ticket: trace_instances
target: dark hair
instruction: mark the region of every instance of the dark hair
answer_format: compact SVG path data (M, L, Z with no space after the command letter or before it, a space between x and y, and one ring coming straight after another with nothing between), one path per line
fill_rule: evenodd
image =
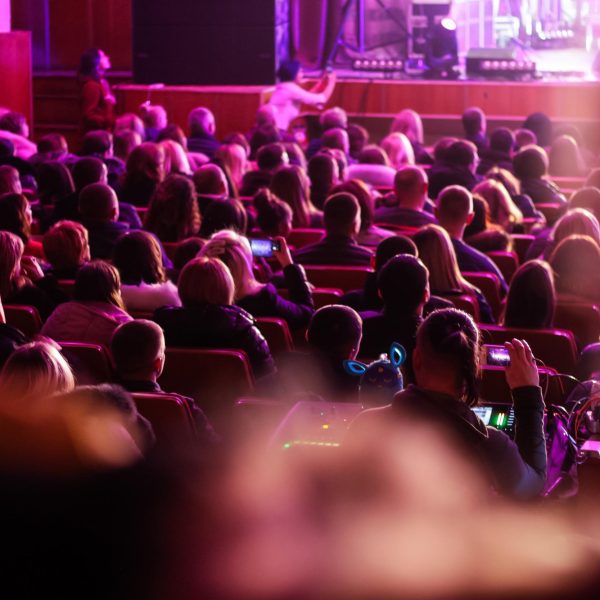
M186 137L184 132L182 128L175 124L170 124L166 126L166 127L159 131L156 141L159 142L166 140L171 140L176 142L180 144L182 148L187 149Z
M79 212L82 218L97 221L107 221L112 219L114 207L118 207L118 202L114 190L104 183L94 183L86 186L80 191L78 203Z
M534 260L521 265L512 278L507 298L504 322L504 327L527 328L535 329L552 327L556 302L556 296L552 271L547 263L538 260Z
M551 120L545 113L540 112L536 112L529 115L523 124L523 128L527 129L533 132L536 136L538 144L543 147L550 145L553 134L553 126Z
M17 169L9 165L0 165L0 195L11 193L18 193L22 188L19 173Z
M346 151L345 142L347 137L347 133L344 129L337 127L328 130L323 133L321 137L322 144L322 148L337 149L342 151Z
M254 196L253 201L257 214L257 223L262 232L270 236L280 235L282 224L292 220L293 215L292 210L289 205L278 198L271 191L266 188L261 188Z
M174 268L179 271L190 261L197 256L200 251L205 245L205 241L199 237L189 237L178 244L172 259Z
M455 137L446 136L439 139L434 146L433 154L436 162L441 162L446 160L446 156L449 149L455 142L460 141Z
M470 408L477 404L478 398L479 370L479 331L472 318L464 312L454 309L441 309L430 314L421 325L417 332L417 343L422 349L424 363L432 369L439 367L453 370L456 375L462 389L462 398Z
M515 137L511 130L505 127L500 127L493 131L490 137L490 148L497 151L507 153L513 149L515 144Z
M278 168L284 165L284 156L286 153L284 146L279 143L272 143L260 148L257 153L257 165L260 170L265 170L270 171Z
M71 173L65 164L54 161L51 161L40 164L37 170L36 178L38 186L38 193L40 201L43 205L51 205L67 197L75 191L75 185Z
M136 319L122 324L115 330L111 339L111 352L117 373L122 377L149 369L157 358L164 347L164 335L160 326L156 323L143 319Z
M326 231L330 234L347 234L355 220L360 213L360 206L357 199L351 194L346 192L342 192L328 197L324 206L323 218Z
M395 256L388 260L378 273L377 278L377 284L386 310L393 312L399 312L413 314L424 301L425 292L428 287L429 273L427 268L417 257L405 254Z
M338 169L336 168L337 164L336 160L331 154L319 153L311 158L308 164L307 173L311 181L311 200L317 208L322 208L331 189L336 182L334 178Z
M350 154L353 158L357 159L363 149L369 143L369 133L366 128L358 124L351 123L347 127L347 131L350 143Z
M105 164L100 158L88 156L78 160L73 167L72 175L76 191L80 191L85 187L93 183L97 183L101 182L102 175L106 170Z
M31 232L31 225L28 221L27 216L27 210L30 204L24 194L9 193L0 196L0 230L11 232L16 235L26 244L30 238Z
M222 138L222 143L226 145L227 144L237 144L243 148L247 157L250 155L251 148L247 138L243 133L238 131L236 132L231 132L226 135Z
M390 259L399 254L405 254L418 257L418 251L414 242L408 237L404 235L399 234L386 238L379 243L376 249L375 262L375 271L379 272L381 269Z
M151 233L141 230L127 232L119 238L114 248L113 259L113 264L119 271L123 283L130 285L139 285L143 283L151 284L164 283L167 279L162 262L162 250L158 241Z
M82 156L98 155L102 156L112 148L112 135L110 132L103 130L93 130L95 131L90 131L85 134L82 141L81 152Z
M250 140L250 158L255 159L261 148L268 145L281 142L281 134L275 125L269 124L264 124L254 131Z
M544 149L539 146L533 145L522 148L513 158L513 164L514 172L518 179L522 180L527 179L539 179L545 176L548 168L548 162L547 155Z
M200 228L201 220L198 208L194 186L190 179L182 175L172 174L157 186L151 199L145 221L145 228L155 234L161 241L170 242L176 242L189 236L197 234Z
M380 147L376 145L370 145L364 147L358 156L358 162L361 164L371 164L389 166L389 160L384 150Z
M270 190L279 198L285 202L291 207L293 215L293 227L310 227L311 215L316 212L310 200L310 191L307 178L303 170L297 166L286 166L281 168L273 175L270 185Z
M296 78L301 68L301 63L297 60L290 60L282 62L279 67L277 73L278 79L282 82L294 81Z
M0 116L0 130L4 130L16 134L21 134L23 128L27 123L25 116L21 113L12 111L9 111Z
M482 110L477 107L466 109L462 116L462 122L466 135L474 135L480 132L482 129L485 116Z
M37 145L37 149L38 153L54 153L67 152L68 148L66 140L62 134L55 133L51 133L45 135L38 140Z
M245 236L247 225L247 214L242 204L238 200L231 199L229 200L215 200L211 202L205 210L200 232L200 236L204 238L208 238L214 233L223 229L231 229Z
M79 79L90 78L98 80L101 78L100 64L101 60L101 50L98 48L90 48L83 53L80 59L80 64L78 72Z
M600 220L600 189L595 187L583 187L573 193L569 200L569 209L579 208L583 208L588 210L594 214Z
M563 135L554 139L549 152L549 172L554 176L578 177L583 174L585 169L583 159L576 141L571 136Z
M83 264L77 273L73 293L73 300L83 302L102 302L109 303L123 310L125 310L120 290L121 283L119 273L115 267L104 261L96 260Z
M15 147L12 141L5 138L0 137L0 159L9 158L15 155Z
M328 305L317 310L312 316L307 333L307 341L312 347L329 356L345 358L342 354L350 347L356 348L360 341L362 333L362 319L356 311L348 306L336 305Z
M368 229L374 224L374 202L368 187L361 179L352 179L337 185L329 192L333 195L338 193L345 192L352 194L358 201L360 207L361 217L361 232Z
M473 143L466 140L458 140L450 145L445 153L444 159L449 163L458 166L467 167L474 162L477 153L477 148Z

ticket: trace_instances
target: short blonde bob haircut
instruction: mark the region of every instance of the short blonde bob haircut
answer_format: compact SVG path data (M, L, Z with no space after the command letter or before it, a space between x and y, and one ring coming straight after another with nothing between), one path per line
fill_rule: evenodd
M231 305L233 302L235 287L231 273L225 264L220 259L204 257L197 257L191 261L183 268L178 281L178 291L183 307L188 308L204 304Z

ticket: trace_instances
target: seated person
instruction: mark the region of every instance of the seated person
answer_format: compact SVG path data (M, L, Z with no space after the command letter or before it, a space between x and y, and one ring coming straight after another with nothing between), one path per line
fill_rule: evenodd
M178 290L183 307L162 307L155 312L154 319L164 330L167 346L195 348L236 349L245 350L256 377L272 373L275 367L267 342L255 325L252 317L240 307L233 305L235 288L232 276L225 264L219 260L200 256L189 262L182 270L178 282Z
M471 409L478 402L479 360L480 335L476 325L466 313L451 308L432 313L418 329L413 359L416 386L410 385L396 395L391 406L366 411L357 417L350 431L354 435L368 427L380 427L391 419L403 420L409 425L414 422L437 426L456 443L457 449L480 469L486 480L498 493L519 499L529 499L541 495L546 482L546 446L544 434L543 413L544 407L536 362L526 341L514 340L506 345L512 362L506 369L506 378L513 400L517 433L514 442L504 432L484 425Z
M167 278L162 262L161 246L155 237L151 233L144 231L132 231L121 236L115 245L113 257L113 264L119 271L121 279L121 294L127 311L140 311L151 312L163 306L181 306L176 286Z
M23 190L18 170L14 167L9 165L2 165L0 168L0 196L6 194L21 194Z
M87 229L80 223L65 220L60 221L50 228L44 235L42 242L46 258L52 268L46 274L56 279L74 280L81 266L90 260L90 252Z
M113 189L117 189L120 180L124 174L126 169L125 162L114 156L113 149L113 138L110 132L103 130L96 130L94 131L88 131L84 136L80 153L82 157L91 156L101 159L105 164L107 168L107 182Z
M60 305L50 316L42 328L42 334L59 342L66 341L92 343L109 347L113 332L120 324L132 320L131 316L125 312L123 301L120 292L120 277L116 268L103 261L92 261L82 266L77 274L73 294L73 300Z
M378 278L378 287L383 303L382 311L375 312L365 312L361 314L363 321L363 337L359 353L362 358L375 359L381 354L387 352L393 342L400 343L407 350L407 359L403 366L405 381L411 383L415 380L412 368L412 352L415 346L416 331L422 321L423 309L429 298L429 274L427 268L418 258L408 255L397 255L389 260L380 271Z
M391 166L389 159L385 151L380 147L376 145L370 145L363 148L358 156L358 162L350 166L347 170L345 175L346 179L358 179L371 186L378 187L391 187L397 170Z
M201 214L204 215L206 209L211 202L215 200L227 200L228 196L228 184L226 176L221 167L215 164L206 164L197 169L193 175L193 180L197 196L198 207Z
M465 134L465 139L475 144L479 153L488 148L489 142L486 136L487 123L485 113L478 107L472 107L466 110L465 110L462 116L462 122Z
M147 320L133 320L118 327L113 334L110 348L118 381L130 393L159 393L163 391L157 381L163 370L165 362L165 341L162 329L154 322ZM210 443L218 441L218 437L204 413L197 405L193 399L185 397L185 401L192 413L196 427L202 442Z
M190 134L187 145L190 152L203 154L212 160L215 153L220 146L220 143L215 136L216 128L216 124L214 115L208 108L202 107L196 107L189 113L188 122Z
M115 191L106 184L97 183L86 186L81 192L79 198L79 210L82 222L88 231L90 251L92 259L112 259L115 243L121 235L129 230L129 225L118 221L119 211L119 203Z
M508 170L510 173L513 170L512 153L515 143L514 135L511 130L505 127L501 127L491 132L489 148L480 151L480 162L476 172L481 175L485 175L489 170L495 167Z
M397 172L394 179L394 196L397 204L391 206L387 205L375 211L375 221L379 223L386 223L408 227L419 227L436 222L435 216L424 210L427 201L428 183L427 175L422 168L415 166L405 166Z
M289 205L278 198L267 188L263 188L253 197L253 203L256 213L256 222L262 233L269 237L282 237L287 238L292 228L293 215L292 210Z
M280 296L272 284L259 283L254 276L252 252L248 240L232 231L223 230L214 234L202 249L200 255L221 259L229 269L235 284L235 303L255 317L278 317L284 319L291 329L306 328L314 311L312 295L304 270L300 265L295 265L284 238L280 237L273 240L280 244L281 250L272 254L278 260L283 270L285 286L289 293L289 300Z
M513 158L514 173L521 183L521 192L531 197L534 204L543 203L558 203L563 204L567 201L564 195L560 191L557 185L548 179L549 160L546 151L540 146L532 145L521 149Z
M284 146L280 143L273 143L263 146L258 150L256 159L258 170L250 171L244 175L239 192L241 196L253 196L261 187L269 187L274 173L282 167L289 165L289 158Z
M24 255L44 259L42 244L32 238L32 224L33 220L31 206L26 196L21 193L13 193L0 196L0 230L8 231L18 236L24 242Z
M477 147L471 142L464 140L459 140L454 142L444 151L442 160L435 163L428 172L429 182L429 197L435 200L443 189L452 185L459 185L470 190L482 179L476 173L479 162Z
M470 246L463 241L464 232L467 225L472 221L474 216L472 195L468 190L460 186L448 186L440 195L437 201L436 215L440 224L450 235L461 273L470 272L487 272L495 274L500 281L501 293L505 294L508 288L503 276L493 261L483 253Z
M360 230L360 206L357 199L350 193L338 193L329 197L325 203L324 210L325 237L320 241L297 250L294 254L295 261L301 264L314 265L369 266L371 261L372 251L357 244L355 240Z

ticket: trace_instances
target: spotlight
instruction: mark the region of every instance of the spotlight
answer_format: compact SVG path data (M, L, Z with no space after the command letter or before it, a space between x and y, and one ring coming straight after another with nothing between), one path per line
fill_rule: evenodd
M456 23L450 17L445 17L433 26L428 35L427 52L426 50L425 62L429 70L426 74L427 78L456 79L459 74L457 69L458 61L458 47L456 29Z

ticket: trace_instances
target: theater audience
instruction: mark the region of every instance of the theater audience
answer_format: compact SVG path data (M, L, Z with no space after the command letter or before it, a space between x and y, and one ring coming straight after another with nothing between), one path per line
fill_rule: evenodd
M465 134L465 139L475 144L479 153L488 148L489 142L486 136L487 123L485 113L478 107L472 107L464 110L462 117L462 123Z
M92 261L82 266L76 276L72 301L59 305L47 320L42 329L42 334L60 342L65 341L82 342L102 345L108 348L113 332L120 324L131 320L131 316L126 313L120 290L120 277L116 268L103 261Z
M154 105L149 102L145 102L140 107L139 112L144 125L144 140L150 142L157 142L159 133L162 130L168 125L167 113L165 109L162 105Z
M463 239L470 246L482 252L501 251L506 251L510 249L511 245L511 237L502 227L492 222L489 205L481 196L473 195L473 211L474 215L472 220L465 229Z
M51 268L46 274L58 280L74 280L81 266L90 260L90 251L87 231L82 224L74 221L63 220L55 224L45 233L42 242L45 256Z
M92 259L111 259L116 241L124 232L129 231L129 226L125 223L118 221L119 211L119 204L116 194L108 185L100 183L87 185L80 193L78 207L82 222L88 231L90 251Z
M323 148L323 134L331 130L336 129L347 130L348 126L348 117L346 111L340 107L332 107L322 112L319 116L319 130L321 135L311 139L306 150L306 156L309 160Z
M421 118L417 112L411 109L404 109L395 116L390 133L401 133L407 136L412 146L416 164L433 164L433 159L425 148L424 144L423 127Z
M295 261L301 264L326 265L369 266L373 254L370 250L359 245L355 240L360 230L360 206L357 199L350 193L339 193L329 197L325 203L324 210L324 222L326 233L325 237L320 241L297 250L294 255Z
M486 272L494 274L498 277L502 294L506 293L507 285L500 271L490 258L481 252L471 247L463 241L464 232L466 227L473 219L473 200L470 192L461 186L449 186L443 190L437 201L436 212L439 224L449 233L461 273L470 272Z
M116 118L115 125L113 130L114 136L124 131L130 131L136 133L141 139L140 143L145 140L145 130L144 123L140 117L137 114L129 112L121 115Z
M243 179L248 167L247 155L244 147L236 143L222 144L215 154L215 159L222 168L228 180L229 186L229 196L235 198L239 197L239 191L242 185Z
M0 168L0 196L6 194L21 194L23 190L18 170L10 165L2 165Z
M113 138L111 133L107 131L100 130L96 131L88 131L82 139L81 156L92 156L100 159L106 164L108 173L108 182L114 189L118 188L120 182L124 175L126 167L124 162L114 156L113 149Z
M252 196L262 187L269 187L273 176L279 169L289 164L289 158L283 145L279 143L273 143L261 147L258 152L256 160L258 169L247 172L243 178L240 193L241 196Z
M205 244L205 240L199 237L190 237L178 243L173 255L173 266L169 271L169 278L175 283L177 283L180 272L186 264L196 257Z
M481 149L479 149L480 162L476 172L481 175L486 175L491 168L495 167L512 171L513 167L512 160L512 153L515 146L515 138L513 132L509 129L505 127L500 127L493 131L490 137L489 147Z
M145 231L136 231L123 234L116 243L113 256L113 265L118 269L121 280L121 295L127 311L151 312L163 306L181 306L176 286L167 277L162 262L161 246L157 240L152 234Z
M506 232L510 233L518 226L522 225L523 221L523 215L519 209L514 203L505 187L498 181L494 179L487 179L473 187L473 193L478 195L485 200L489 209L489 214L492 222L503 228Z
M201 238L208 238L216 232L225 229L230 229L243 235L247 234L248 228L248 215L242 204L236 200L233 199L229 200L215 200L209 204L204 213L199 234Z
M197 234L200 228L201 220L197 205L193 183L187 178L181 175L170 175L156 187L150 202L144 224L146 229L154 234L163 242L177 242Z
M293 216L293 212L289 205L281 200L276 196L267 188L263 188L257 192L253 199L253 204L256 211L256 221L258 226L263 233L270 237L282 237L287 238L292 228Z
M272 177L270 184L270 190L279 198L284 201L291 207L293 215L292 225L296 228L319 228L323 226L323 216L322 212L316 209L311 200L310 185L310 181L304 171L298 166L283 167L276 171Z
M390 161L387 154L384 149L376 145L371 145L364 148L357 157L357 163L350 165L346 171L345 176L346 180L358 179L368 185L375 187L392 187L394 178L397 170L390 165Z
M307 171L311 184L311 200L313 204L317 209L322 210L326 199L330 194L332 188L340 181L340 170L337 162L333 155L328 153L319 153L310 159Z
M444 188L453 185L459 185L471 191L481 179L476 173L479 162L477 147L471 142L464 140L460 140L453 143L444 151L442 160L437 160L428 171L429 186L428 191L430 198L436 199Z
M546 482L546 449L543 418L544 407L536 362L526 341L515 340L506 344L512 362L506 369L506 378L514 404L516 425L519 432L514 441L494 427L486 427L470 408L478 402L480 333L470 316L453 308L432 313L419 327L413 357L415 383L396 395L391 406L366 411L354 421L351 431L355 434L374 424L395 419L413 424L421 423L429 427L435 423L456 444L482 473L491 486L500 494L520 499L534 498L542 493Z
M11 232L18 236L24 243L24 255L39 258L44 258L42 243L31 238L32 219L33 221L31 206L25 195L21 193L13 193L0 196L0 230Z
M587 186L579 189L572 194L569 200L569 208L571 209L580 208L589 210L598 219L600 216L600 188Z
M71 173L65 164L55 161L45 162L38 166L36 173L37 189L37 195L42 206L50 206L62 200L75 191L75 185Z
M485 175L485 179L492 179L497 181L505 187L514 203L521 212L524 218L532 218L536 220L536 227L545 225L546 221L545 217L541 212L537 211L533 202L529 196L521 192L521 186L520 182L511 171L497 167L492 167Z
M530 131L535 135L536 141L535 143L544 148L549 147L553 138L553 125L549 117L544 112L534 112L528 116L523 124L523 128Z
M553 326L556 303L556 296L553 272L546 262L534 260L527 262L519 267L513 276L508 292L503 322L505 327L537 329L547 329Z
M280 237L273 240L280 245L281 251L272 251L283 271L285 286L288 291L289 299L284 299L272 284L259 283L254 276L252 251L248 239L231 231L222 231L214 234L201 250L200 255L222 260L228 268L233 278L235 288L234 303L255 317L276 317L284 319L292 330L307 326L314 309L311 291L303 269L300 265L295 265L284 238Z
M528 129L524 128L520 128L515 131L515 144L514 148L516 152L523 148L530 145L537 145L538 143L537 138L534 132Z
M62 134L56 133L50 133L39 138L37 142L37 153L30 157L29 162L36 168L43 163L56 161L66 164L70 169L77 158L77 157L69 153L69 148L66 139Z
M429 225L419 230L412 238L418 249L418 255L429 271L429 285L431 293L448 299L465 294L475 298L479 308L479 322L486 323L494 323L495 321L491 308L480 290L470 283L461 275L452 243L448 234L442 227L435 225Z
M548 157L545 150L539 146L526 146L517 152L513 159L514 172L521 184L521 193L529 195L535 204L542 203L566 203L566 199L557 186L547 178L548 172Z
M428 179L424 170L416 166L406 166L397 172L394 181L394 198L397 204L387 205L376 210L374 219L378 223L387 223L411 228L415 228L436 222L435 216L424 210L427 201L428 185ZM386 200L386 205L390 201Z
M126 171L122 180L119 195L120 200L137 206L147 206L156 187L165 178L165 156L164 149L158 145L148 142L144 142L133 150L126 161Z
M188 118L189 135L187 145L188 150L191 152L204 154L210 159L212 159L220 145L220 143L215 136L216 130L216 124L214 115L208 108L202 107L197 107L190 112Z
M220 167L215 164L207 164L198 168L193 175L193 181L197 196L198 209L203 216L206 209L213 200L226 200L229 196L228 183L226 175Z
M183 307L162 307L155 312L154 319L163 329L167 345L176 347L241 349L246 352L255 375L259 377L273 372L275 367L268 345L249 314L240 307L233 305L235 289L235 285L231 274L223 262L218 259L200 257L192 260L183 268L178 281L178 290Z
M183 175L188 177L192 177L192 169L187 154L181 145L177 142L170 139L166 139L157 144L163 149L165 157L164 170L166 176L170 174L176 174Z
M561 135L553 140L548 156L549 160L549 174L556 177L577 177L584 176L587 172L586 166L576 141L570 135Z
M14 157L15 162L15 166L20 165L26 169L32 169L26 161L35 154L37 149L35 144L28 139L30 134L29 126L25 117L22 113L12 111L8 111L0 115L0 139L10 143L11 150L10 155ZM26 174L19 168L22 175Z

